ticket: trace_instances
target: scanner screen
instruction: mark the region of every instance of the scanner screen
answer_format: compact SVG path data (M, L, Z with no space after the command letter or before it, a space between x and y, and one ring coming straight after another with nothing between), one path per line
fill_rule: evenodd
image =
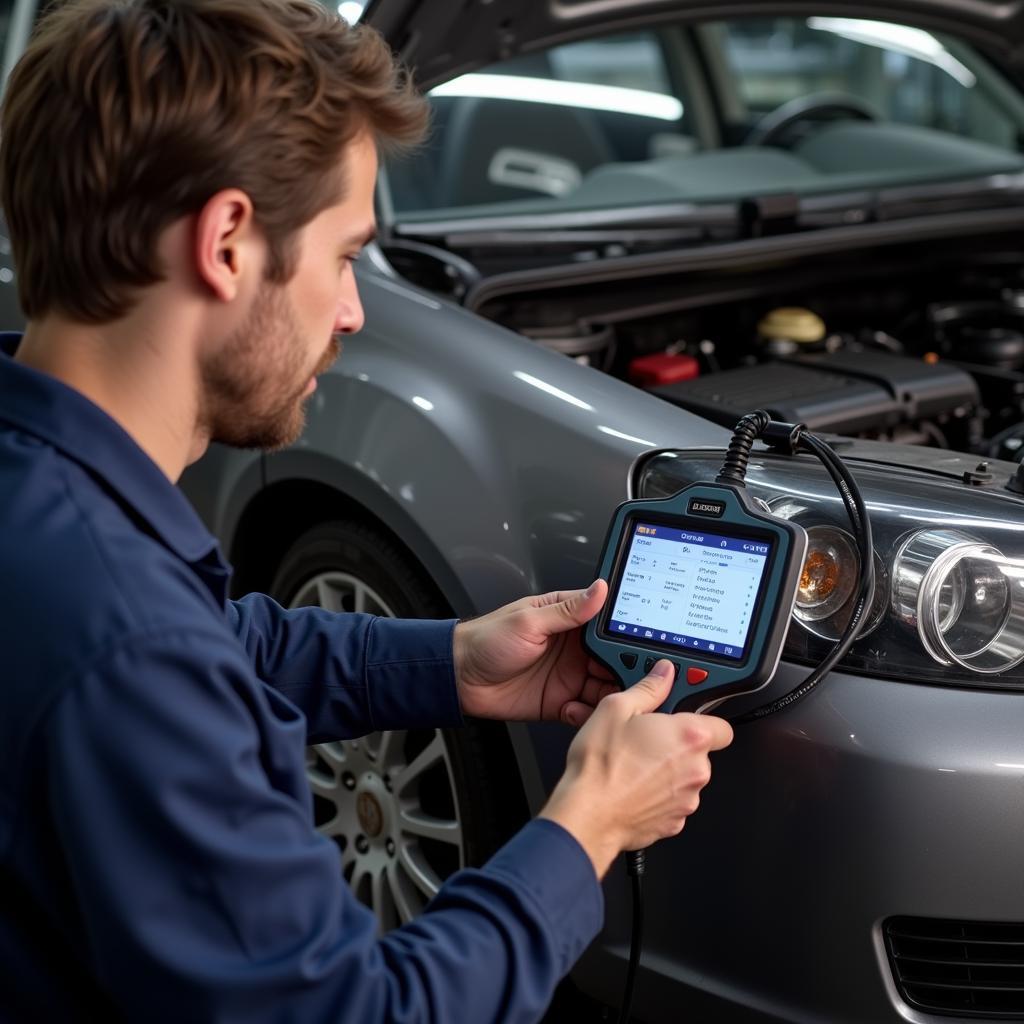
M604 632L614 637L649 643L663 644L737 660L743 660L761 586L773 546L770 540L738 537L699 531L683 530L658 523L634 521L622 567L611 600L611 613Z

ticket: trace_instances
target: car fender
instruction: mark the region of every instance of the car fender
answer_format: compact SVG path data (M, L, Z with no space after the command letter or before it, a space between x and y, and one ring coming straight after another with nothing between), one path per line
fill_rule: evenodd
M296 445L265 460L268 485L317 467L321 479L332 480L395 531L443 587L453 607L473 615L530 593L584 585L592 576L611 511L625 497L630 466L640 453L650 448L726 443L728 432L597 371L549 351L508 330L393 279L369 272L360 276L367 328L346 340L341 360L321 381L308 406L307 427Z

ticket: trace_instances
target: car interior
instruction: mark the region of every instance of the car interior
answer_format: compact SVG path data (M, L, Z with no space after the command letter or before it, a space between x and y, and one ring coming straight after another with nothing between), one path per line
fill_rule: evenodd
M552 212L673 201L705 202L782 192L806 195L884 185L895 186L1024 171L1019 142L1024 130L1024 111L1019 98L980 55L963 44L903 26L841 18L759 18L659 30L569 44L499 63L431 91L435 127L430 144L413 157L388 167L388 191L395 214L408 223L449 217ZM675 100L675 107L658 107L658 100Z

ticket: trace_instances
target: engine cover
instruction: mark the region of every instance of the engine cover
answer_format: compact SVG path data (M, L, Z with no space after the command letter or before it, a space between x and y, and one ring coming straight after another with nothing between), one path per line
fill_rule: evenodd
M845 434L878 434L925 420L969 417L980 401L975 380L961 369L946 363L928 364L920 360L870 351L845 351L724 371L695 380L651 389L655 395L729 428L752 409L763 408L780 421L805 423L810 429Z

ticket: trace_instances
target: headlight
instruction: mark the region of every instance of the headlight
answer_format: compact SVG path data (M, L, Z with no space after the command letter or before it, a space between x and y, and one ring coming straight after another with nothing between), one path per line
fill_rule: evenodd
M860 557L854 537L846 530L832 524L815 521L816 515L807 504L785 498L772 502L768 509L780 518L794 519L805 526L808 536L808 548L799 583L793 614L798 623L816 636L834 641L842 635L853 613L860 569ZM887 576L881 561L875 556L875 588L871 607L860 633L861 638L878 626L885 612L885 584Z
M1024 560L1007 558L998 549L957 531L923 530L910 535L896 551L893 584L893 608L900 621L916 629L926 651L941 664L955 664L975 672L990 674L1005 672L1024 661Z
M857 550L849 534L834 527L817 525L809 527L807 554L800 578L795 605L795 613L798 618L809 623L827 619L844 607L853 596L857 581L860 561Z
M870 512L875 546L875 594L867 625L841 663L847 670L918 683L1024 689L1024 499L1002 487L1017 466L992 463L993 484L972 487L970 471L977 460L953 453L856 442L864 460L849 457L849 448L838 449L856 476ZM799 523L808 531L809 547L783 657L813 666L824 657L852 615L860 559L846 512L829 476L808 456L788 457L755 451L748 468L746 488L776 514ZM643 463L633 492L644 497L664 497L697 480L714 478L721 463L721 451L656 453ZM891 465L892 453L913 461L920 470Z

